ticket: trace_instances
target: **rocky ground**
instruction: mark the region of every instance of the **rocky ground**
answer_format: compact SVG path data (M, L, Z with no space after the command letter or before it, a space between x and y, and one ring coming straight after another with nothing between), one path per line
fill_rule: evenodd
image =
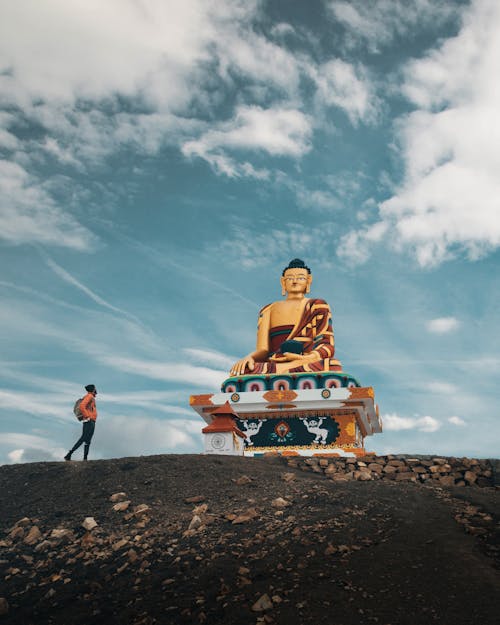
M429 464L429 480L365 479L358 474L370 471L376 479L377 468L351 467L350 480L339 479L338 472L275 457L251 458L166 455L98 461L0 466L0 624L91 624L95 623L148 625L153 623L238 624L426 625L434 623L460 625L494 625L500 621L500 491L493 480L476 485L451 486L434 479ZM396 467L400 473L410 473L412 464L389 465L387 458L382 465ZM489 471L488 467L472 464L479 472Z

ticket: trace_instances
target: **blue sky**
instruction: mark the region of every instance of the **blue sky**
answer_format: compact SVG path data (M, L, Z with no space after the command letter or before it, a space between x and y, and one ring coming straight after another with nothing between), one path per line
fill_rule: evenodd
M189 394L217 391L232 362L253 349L258 308L280 297L279 274L291 258L302 257L314 271L312 295L326 299L333 307L337 356L362 385L373 386L386 431L366 441L366 448L382 453L429 453L498 458L500 423L498 411L500 215L500 86L500 6L497 1L373 0L258 1L254 0L141 0L0 2L0 463L60 459L80 432L70 408L88 382L98 385L100 414L91 453L96 458L159 453L202 452L201 422L188 403Z

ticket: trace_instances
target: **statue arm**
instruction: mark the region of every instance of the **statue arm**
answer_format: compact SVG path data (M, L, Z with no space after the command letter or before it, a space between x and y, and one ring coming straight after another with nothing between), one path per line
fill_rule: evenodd
M272 305L268 305L260 311L259 316L257 334L257 341L256 350L246 356L234 364L230 371L230 376L243 375L246 369L253 372L255 362L262 362L266 360L269 355L269 336L271 309Z

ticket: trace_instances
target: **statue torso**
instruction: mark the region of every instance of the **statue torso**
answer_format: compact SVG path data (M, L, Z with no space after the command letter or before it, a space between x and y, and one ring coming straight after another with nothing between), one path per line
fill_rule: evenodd
M275 302L271 305L270 316L270 327L273 328L279 326L294 326L300 319L308 298L303 298L299 300L294 299Z

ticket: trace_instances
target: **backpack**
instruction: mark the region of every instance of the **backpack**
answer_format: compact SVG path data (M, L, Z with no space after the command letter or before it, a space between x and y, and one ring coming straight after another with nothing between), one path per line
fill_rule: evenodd
M84 398L79 398L75 403L73 408L73 412L76 417L79 421L82 421L84 417L80 409L80 405L83 399Z

